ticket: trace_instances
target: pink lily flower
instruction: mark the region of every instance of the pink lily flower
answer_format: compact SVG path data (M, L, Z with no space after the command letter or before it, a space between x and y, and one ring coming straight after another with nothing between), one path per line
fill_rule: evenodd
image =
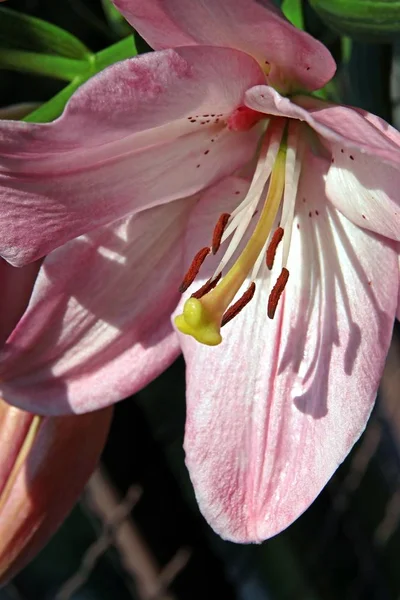
M320 88L331 78L336 67L330 54L318 41L292 27L270 3L247 0L119 0L114 3L157 52L114 65L88 82L74 95L61 118L47 125L2 122L0 129L0 254L16 268L44 256L27 309L5 342L0 373L2 394L8 401L40 413L83 412L104 406L136 391L167 367L182 349L187 363L187 423L185 445L187 463L201 510L213 528L225 538L239 542L260 541L283 530L308 507L361 434L372 408L391 336L399 295L400 134L379 118L359 110L326 103L298 92ZM178 333L171 327L170 314L175 313ZM254 164L248 179L240 168ZM185 295L181 303L177 292L180 283Z

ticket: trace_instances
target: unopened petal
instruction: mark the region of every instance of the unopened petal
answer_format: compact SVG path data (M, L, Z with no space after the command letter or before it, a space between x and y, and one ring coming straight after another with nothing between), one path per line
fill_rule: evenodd
M239 49L255 57L261 64L270 63L282 70L283 77L305 89L316 89L321 87L332 78L336 67L335 62L326 47L306 33L295 28L286 20L272 2L249 0L198 0L194 1L182 0L146 0L113 0L115 4L133 26L148 42L154 49L200 44L230 47Z
M187 367L188 406L185 445L187 464L201 510L212 527L224 538L238 542L259 542L274 535L292 523L314 500L363 431L374 402L391 336L399 282L396 252L384 240L357 227L337 212L325 198L323 176L327 168L310 154L306 159L299 190L301 201L297 206L288 265L290 277L273 321L266 317L269 288L257 279L255 297L223 330L223 343L213 348L200 345L187 336L180 336ZM210 214L214 207L199 205L198 209ZM279 253L274 261L279 272Z
M4 583L12 577L38 553L54 533L73 507L95 467L105 442L112 415L112 409L108 408L101 411L76 416L42 418L32 440L28 440L29 448L25 458L13 476L12 485L0 494L0 584ZM4 430L0 419L0 441L2 457L7 456L9 443L13 441L13 429ZM22 428L19 424L20 419L24 425L28 414L15 408L9 408L13 415L15 433L19 434ZM22 442L21 451L25 450Z

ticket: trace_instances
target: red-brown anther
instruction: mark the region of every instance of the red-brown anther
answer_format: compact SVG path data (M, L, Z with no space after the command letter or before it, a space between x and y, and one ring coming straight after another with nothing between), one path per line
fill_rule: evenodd
M195 279L205 259L210 252L210 247L205 247L198 251L193 260L179 288L180 293L184 293Z
M266 255L266 261L267 267L271 270L273 267L275 257L277 248L283 237L284 233L283 228L278 227L274 233L272 237L271 241L268 247Z
M283 268L278 278L276 283L271 292L268 301L268 306L267 313L269 318L273 319L276 311L279 300L284 290L288 280L289 275L289 271L285 268Z
M253 297L255 292L256 286L255 282L252 282L249 287L239 300L234 303L223 315L221 323L221 328L225 325L231 320L250 302Z
M191 295L192 298L200 299L201 298L213 289L214 289L221 278L222 274L221 272L216 278L212 280L210 279L198 290Z
M230 213L223 213L219 218L213 232L212 243L212 252L215 256L221 244L221 239L227 224L230 217Z

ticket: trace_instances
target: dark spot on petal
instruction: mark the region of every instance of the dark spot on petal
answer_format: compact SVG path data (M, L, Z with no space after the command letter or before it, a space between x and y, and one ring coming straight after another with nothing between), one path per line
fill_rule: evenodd
M345 150L341 149L341 153L344 153L344 151Z
M354 158L351 154L350 156L350 159L353 160L354 160Z
M366 219L366 217L363 213L362 215L362 218L365 219Z
M191 122L194 123L196 122L196 119L191 119Z
M319 211L317 210L315 210L315 214L318 216L319 215Z
M306 70L309 71L310 69L309 65L308 67L307 65Z
M304 204L306 202L306 200L303 196L303 199L302 200Z
M200 164L198 164L197 163L196 168L199 168L200 166Z
M331 163L334 163L334 159L332 156Z
M297 229L300 229L300 226L298 222L297 225Z
M310 210L309 215L310 219L312 217L312 213Z
M204 155L207 155L209 152L209 150L205 150L207 151L204 151Z
M236 193L234 194L239 195L240 193L240 191L238 190L234 192Z
M214 142L215 141L214 137L212 140L211 138L211 142Z

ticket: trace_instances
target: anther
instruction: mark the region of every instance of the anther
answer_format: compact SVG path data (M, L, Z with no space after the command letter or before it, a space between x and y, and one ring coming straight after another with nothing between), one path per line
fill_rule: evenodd
M268 269L272 270L277 249L277 248L283 237L284 231L282 227L278 227L274 233L272 237L271 241L268 247L266 255L266 262Z
M289 271L285 268L283 268L278 278L276 283L271 292L268 301L268 306L267 313L269 318L273 320L278 304L279 300L284 290L288 280L289 275Z
M210 252L210 247L205 247L198 251L193 260L179 288L180 294L186 291L196 277L205 259Z
M221 244L222 236L227 225L230 215L229 213L223 213L219 218L213 232L212 241L212 252L215 256Z
M221 279L222 273L218 273L220 274L214 279L210 279L202 286L197 291L193 293L191 297L198 299L202 298L205 295L215 288L220 279Z
M242 309L250 302L254 295L256 287L256 283L252 282L249 287L239 300L238 300L230 307L228 309L223 315L221 323L221 328L225 325L236 316L237 316Z

